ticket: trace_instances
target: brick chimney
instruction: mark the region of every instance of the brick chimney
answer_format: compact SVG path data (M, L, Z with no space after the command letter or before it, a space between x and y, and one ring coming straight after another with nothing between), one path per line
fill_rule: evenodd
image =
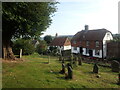
M85 25L85 30L89 30L89 26L87 25Z

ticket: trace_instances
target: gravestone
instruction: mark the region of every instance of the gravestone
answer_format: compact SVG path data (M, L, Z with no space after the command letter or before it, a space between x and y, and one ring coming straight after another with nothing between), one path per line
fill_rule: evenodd
M99 69L97 64L94 64L93 71L93 73L98 73L98 71Z
M69 62L67 66L68 68L68 77L67 75L68 79L72 79L73 73L72 68L70 63Z
M114 60L111 62L111 67L113 72L119 72L120 67L120 63L118 61Z
M65 72L65 65L66 64L62 63L62 70L59 72L62 74L66 73Z
M72 79L73 77L73 71L70 63L67 64L68 73L66 74L65 75L65 79Z
M78 58L78 65L82 65L82 59L79 55Z
M73 72L71 66L68 66L68 79L72 79L73 77Z

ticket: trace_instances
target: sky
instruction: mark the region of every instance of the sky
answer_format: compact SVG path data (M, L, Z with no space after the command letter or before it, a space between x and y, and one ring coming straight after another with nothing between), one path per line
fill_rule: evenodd
M56 33L58 33L58 35L73 35L77 33L79 31L84 30L84 26L87 25L89 25L89 30L96 29L100 29L104 28L110 31L114 34L118 33L118 3L120 0L59 0L60 4L57 5L58 10L56 12L54 17L52 17L52 23L48 29L46 30L42 36L49 35L55 36Z

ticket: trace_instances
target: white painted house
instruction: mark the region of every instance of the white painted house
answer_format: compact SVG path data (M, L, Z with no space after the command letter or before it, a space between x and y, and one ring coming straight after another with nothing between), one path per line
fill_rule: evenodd
M107 54L106 55L107 49L107 41L112 40L113 38L112 33L109 31L105 29L98 29L92 30L88 30L88 25L86 25L85 28L86 29L79 32L74 35L71 41L71 47L72 45L71 49L71 53L75 53L76 54L80 53L80 54L88 56L101 58L105 58Z
M70 40L66 37L55 37L54 39L50 44L50 46L57 47L60 53L65 50L70 50L71 48L71 44Z

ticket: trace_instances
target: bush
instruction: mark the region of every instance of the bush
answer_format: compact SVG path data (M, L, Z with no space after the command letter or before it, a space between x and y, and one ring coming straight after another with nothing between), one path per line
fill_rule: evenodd
M22 49L22 54L25 55L29 55L33 53L34 53L35 49L33 43L32 45L30 40L19 39L15 41L14 40L13 46L13 50L14 54L18 55L20 53L20 49Z
M47 54L47 45L45 41L39 41L41 42L37 45L36 52L40 54Z

